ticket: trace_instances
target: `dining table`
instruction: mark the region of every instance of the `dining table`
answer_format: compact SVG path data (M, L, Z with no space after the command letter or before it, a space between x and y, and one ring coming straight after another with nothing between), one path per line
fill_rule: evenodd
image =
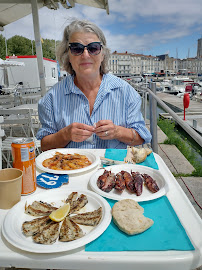
M108 225L101 234L95 239L88 243L80 244L78 247L66 250L52 250L48 252L45 251L49 246L37 244L34 251L21 248L20 240L13 243L4 233L7 229L5 223L13 209L20 204L24 204L37 196L37 198L49 192L54 201L54 192L82 191L83 193L88 192L104 199L111 208L117 199L108 198L95 192L90 182L93 176L103 169L100 157L113 158L124 161L119 156L123 149L117 150L114 155L106 155L107 149L82 149L95 156L98 161L91 169L78 173L72 173L68 175L68 181L59 187L48 190L38 184L35 192L29 195L21 196L21 201L12 208L7 210L0 209L0 226L1 230L0 243L0 267L5 268L16 267L14 268L48 269L53 269L108 270L121 270L125 269L130 270L136 269L141 270L147 269L154 270L183 270L194 269L202 265L202 221L195 209L169 169L160 156L156 153L152 153L152 157L157 167L149 169L158 173L162 176L164 185L164 193L159 197L155 195L153 199L138 201L145 209L145 215L152 217L155 220L153 226L139 235L130 236L122 232L115 226L112 217ZM36 167L36 171L37 177L45 173L40 167ZM187 245L179 238L181 233L182 233ZM176 222L174 226L172 220L172 215L175 216ZM20 222L20 216L16 216L16 224ZM147 163L139 166L141 166L148 169ZM176 226L173 234L171 227ZM119 166L125 166L124 162ZM74 149L76 154L78 149ZM171 211L168 215L166 211ZM16 226L14 221L12 226ZM68 247L72 244L68 242ZM111 167L120 165L112 165ZM165 234L166 239L163 238Z

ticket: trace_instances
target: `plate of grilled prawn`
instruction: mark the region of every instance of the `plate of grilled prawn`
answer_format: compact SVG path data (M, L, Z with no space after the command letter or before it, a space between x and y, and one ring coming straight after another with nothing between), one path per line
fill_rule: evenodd
M41 170L49 173L58 174L72 174L81 173L85 172L94 168L100 163L100 159L92 153L89 152L81 149L59 148L57 149L52 149L44 152L39 155L36 159L36 166Z
M97 238L104 232L111 222L111 208L104 198L91 191L84 191L65 189L60 190L51 190L31 196L30 199L21 201L12 208L5 217L2 228L2 232L7 241L17 248L27 251L37 253L52 253L72 250L81 247ZM68 202L70 205L70 211L63 221L57 222L50 219L49 214Z
M133 164L122 164L118 165L108 166L103 169L98 170L96 173L91 176L89 183L92 190L102 196L111 199L116 200L129 199L127 198L133 199L138 202L143 201L147 201L155 199L160 197L166 194L168 187L165 180L163 176L159 171L145 166Z

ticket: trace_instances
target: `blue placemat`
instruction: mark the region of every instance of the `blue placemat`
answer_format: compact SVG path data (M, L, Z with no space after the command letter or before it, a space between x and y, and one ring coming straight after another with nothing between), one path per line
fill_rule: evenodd
M115 160L124 161L124 157L125 158L127 153L127 149L106 149L105 156L105 158L107 158ZM141 163L138 163L138 165L141 165L150 167L154 169L159 169L154 156L152 152L150 155L148 155L145 161Z
M138 203L144 208L144 215L149 218L151 218L154 222L153 226L146 231L138 235L130 236L126 234L119 230L117 226L112 221L106 231L98 238L92 242L86 245L85 250L90 252L111 251L147 251L180 250L195 250L185 231L178 218L169 201L166 196L150 201ZM126 155L127 150L123 149L107 149L105 155L106 158L123 161L123 160ZM158 170L158 166L155 160L153 153L151 153L144 162L139 164L150 167ZM112 208L116 201L107 199L107 200Z
M195 250L185 231L172 207L169 201L166 196L147 202L142 202L138 203L144 208L144 215L149 218L151 218L154 222L153 226L144 232L136 235L130 236L119 230L117 226L112 222L104 233L98 238L92 242L86 245L85 251L94 252L98 252L105 251L103 252L120 251L152 251L175 250ZM107 199L111 207L112 207L116 201Z

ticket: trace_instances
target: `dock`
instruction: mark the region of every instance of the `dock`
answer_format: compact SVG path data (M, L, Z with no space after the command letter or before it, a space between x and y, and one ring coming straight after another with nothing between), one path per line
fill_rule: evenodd
M199 216L202 218L202 183L202 177L195 177L191 175L194 170L194 168L190 163L178 149L176 146L164 144L164 142L167 138L164 132L158 127L157 128L158 152L159 156L163 159L170 171L175 175L180 175L182 174L187 175L186 177L182 176L175 176L176 180L183 190L195 209ZM193 124L193 119L197 121L197 131L202 130L202 104L199 102L190 100L190 104L188 109L186 109L186 119L187 123ZM157 93L158 97L163 101L170 107L172 107L178 110L178 115L183 118L184 116L183 109L184 111L183 103L183 99L170 94L162 93ZM162 115L166 118L172 118L167 112ZM148 127L149 129L149 123L147 123Z
M174 95L161 92L157 93L157 95L163 102L176 112L177 115L186 122L186 123L200 134L202 135L202 103L197 101L191 100L190 101L189 106L185 111L185 121L184 118L184 114L183 97L178 97L175 95ZM161 115L163 118L172 119L172 117L167 113L162 113Z
M163 131L158 127L157 131L158 143L158 153L159 155L163 160L171 172L175 175L176 180L183 190L195 209L199 216L202 218L202 195L201 197L202 191L202 177L195 177L191 175L194 170L194 168L190 163L179 150L175 145L170 145L164 144L164 142L167 138L167 137ZM188 176L177 176L177 175L181 175L179 174L185 174Z

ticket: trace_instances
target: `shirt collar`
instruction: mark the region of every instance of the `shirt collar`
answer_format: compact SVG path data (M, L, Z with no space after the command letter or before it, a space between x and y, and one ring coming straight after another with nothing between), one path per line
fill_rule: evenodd
M112 90L116 90L117 88L121 88L123 87L123 83L121 79L113 75L108 73L109 74L104 74L102 80L100 87L100 90L105 92L106 93L110 92ZM71 94L69 93L81 94L81 92L78 87L74 84L74 75L69 75L64 79L64 94Z
M109 74L104 74L103 77L102 82L100 88L101 89L105 91L106 93L116 89L124 87L123 86L123 81L119 78L113 75L114 74Z
M64 87L64 94L69 94L73 93L78 94L80 93L80 91L76 85L74 83L74 75L70 75L66 76L64 83L65 84Z

